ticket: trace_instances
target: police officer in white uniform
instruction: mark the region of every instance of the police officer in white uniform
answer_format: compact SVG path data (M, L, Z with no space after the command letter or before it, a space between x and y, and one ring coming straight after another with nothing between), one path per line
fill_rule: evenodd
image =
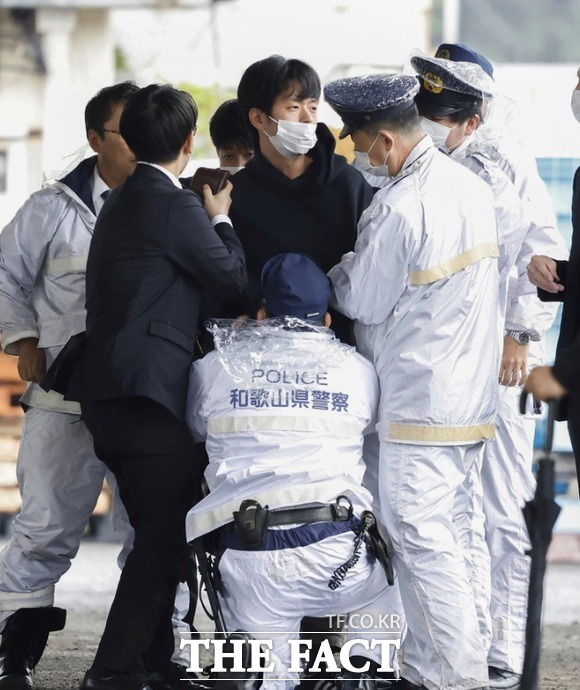
M396 568L409 629L403 647L405 688L467 689L487 687L488 672L484 641L479 628L472 579L467 563L472 535L473 472L483 443L493 437L497 400L496 379L500 340L498 234L492 196L486 184L436 149L421 129L414 98L420 86L414 77L402 75L373 75L336 80L326 85L324 95L346 124L339 136L350 135L361 158L368 156L375 173L389 178L359 221L359 236L354 250L329 272L334 285L334 305L355 321L356 341L373 360L381 382L378 430L381 447L379 479L381 517L394 538Z
M483 485L483 507L486 519L486 534L491 560L491 599L488 609L490 615L489 646L490 688L518 688L523 665L529 565L528 555L529 541L521 507L533 496L535 484L532 468L535 421L533 414L520 415L518 401L528 370L542 363L545 347L544 335L554 321L557 305L540 303L535 288L527 278L526 269L531 253L554 252L559 259L567 255L565 243L557 228L543 182L534 182L545 190L530 202L525 194L519 195L506 164L500 165L499 154L507 138L504 99L500 94L479 99L478 94L482 89L493 90L493 68L486 58L463 44L444 44L439 47L435 58L417 55L410 59L420 78L421 89L416 99L420 114L425 116L424 128L453 158L472 170L492 187L499 222L513 267L506 279L507 297L505 317L503 354L499 372L500 392L496 438L485 446L482 471ZM538 177L534 167L533 179Z
M19 376L30 383L20 402L26 408L17 467L22 506L14 522L14 533L0 556L0 625L3 634L0 649L0 687L32 688L32 668L38 663L50 631L63 629L66 611L53 606L55 585L71 564L102 488L106 468L94 453L92 437L80 417L80 407L53 391L45 392L38 384L70 336L85 329L85 272L88 250L97 216L110 189L123 182L134 171L135 159L119 133L119 122L126 100L139 89L132 81L104 88L86 104L85 121L88 142L96 155L81 162L65 176L44 187L28 199L0 235L0 321L4 353L18 355ZM114 524L127 549L131 547L133 532L121 502L115 501ZM116 484L109 472L109 481L116 493Z
M354 546L362 512L371 509L372 496L363 488L362 436L374 429L379 394L377 377L372 365L350 347L339 342L329 328L328 301L332 289L329 279L313 260L303 254L280 254L267 261L261 276L266 307L259 312L258 319L270 318L242 326L229 322L214 329L217 349L192 365L187 420L197 441L205 439L210 463L205 474L210 493L189 512L187 520L188 541L220 528L221 549L225 551L218 564L224 587L222 603L227 628L261 632L262 638L273 638L277 669L265 675L264 688L291 688L298 683L298 673L289 670L289 639L297 639L302 616L320 616L363 609L378 622L387 586L384 569L369 553L365 544ZM233 527L234 514L247 499L269 508L268 525L252 551L241 532ZM365 628L365 640L397 638L397 630ZM353 651L378 663L376 652ZM340 575L337 569L352 558L356 550L358 556ZM383 687L391 687L389 680L383 680Z

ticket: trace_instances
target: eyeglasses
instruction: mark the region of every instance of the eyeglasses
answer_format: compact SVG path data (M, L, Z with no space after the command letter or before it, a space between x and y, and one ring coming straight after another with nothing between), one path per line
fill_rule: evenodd
M101 128L100 131L104 133L106 132L115 134L121 136L122 136L120 131L118 130L114 130L105 128Z

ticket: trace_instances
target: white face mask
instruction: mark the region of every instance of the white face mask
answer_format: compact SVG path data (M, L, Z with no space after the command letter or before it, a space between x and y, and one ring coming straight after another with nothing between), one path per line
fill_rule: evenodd
M285 120L276 120L269 116L278 126L277 133L271 136L264 132L274 147L280 154L286 158L291 159L297 158L311 150L315 145L317 141L316 131L317 123L304 123Z
M420 117L422 130L432 138L434 145L438 148L446 149L446 142L449 135L452 130L459 126L458 124L454 126L450 127L443 124L424 117Z
M460 162L464 160L468 153L468 148L473 138L473 134L471 135L466 135L456 146L453 150L449 152L450 157Z
M229 175L234 175L238 172L244 169L245 166L220 166L220 170L229 172L231 174Z
M572 92L571 103L572 111L574 116L576 120L580 123L580 90L576 89Z
M354 151L354 156L359 168L364 171L377 176L386 177L390 177L391 175L387 165L386 166L387 160L392 149L388 151L381 165L375 166L371 163L369 154L379 137L378 133L367 152Z

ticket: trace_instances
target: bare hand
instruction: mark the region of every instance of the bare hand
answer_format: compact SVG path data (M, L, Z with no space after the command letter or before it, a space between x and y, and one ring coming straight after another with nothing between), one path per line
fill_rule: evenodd
M528 278L532 284L550 293L557 293L563 291L564 287L560 282L557 272L557 265L555 261L548 257L540 255L533 256L527 268Z
M551 367L545 366L533 368L530 374L525 385L525 391L532 394L538 399L546 402L563 397L568 392L557 380L552 373Z
M527 367L528 345L521 345L509 336L505 336L498 380L501 385L510 386L523 385L527 379Z
M218 215L228 215L231 204L231 191L234 187L229 180L223 189L215 195L212 194L210 187L206 183L203 187L204 207L210 219L212 219Z
M46 372L46 363L45 354L43 349L38 348L38 339L34 338L26 338L18 342L19 351L18 366L18 374L22 380L38 383L42 380Z

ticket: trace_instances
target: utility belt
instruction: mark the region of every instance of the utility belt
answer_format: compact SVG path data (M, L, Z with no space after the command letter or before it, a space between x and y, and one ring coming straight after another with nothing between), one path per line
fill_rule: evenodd
M293 525L307 526L318 523L345 523L353 519L353 509L350 500L341 495L334 504L324 505L312 505L276 510L270 510L267 506L263 507L255 500L243 500L239 510L233 513L233 536L239 540L240 548L244 550L267 550L268 531L270 527ZM288 535L296 534L296 530L289 530ZM232 541L227 539L226 531L225 541ZM303 543L295 545L306 545Z
M237 511L233 513L233 523L223 528L220 541L223 548L257 551L304 546L347 531L353 531L355 535L353 556L335 570L328 584L330 589L337 589L345 578L347 573L359 560L364 541L371 553L381 564L385 571L389 585L394 585L392 562L392 548L388 536L385 540L379 532L375 515L370 511L364 511L359 518L355 517L351 501L345 496L339 496L334 503L326 505L306 506L276 510L270 510L253 500L244 500ZM287 526L285 525L301 525L293 529L269 531L269 527Z

